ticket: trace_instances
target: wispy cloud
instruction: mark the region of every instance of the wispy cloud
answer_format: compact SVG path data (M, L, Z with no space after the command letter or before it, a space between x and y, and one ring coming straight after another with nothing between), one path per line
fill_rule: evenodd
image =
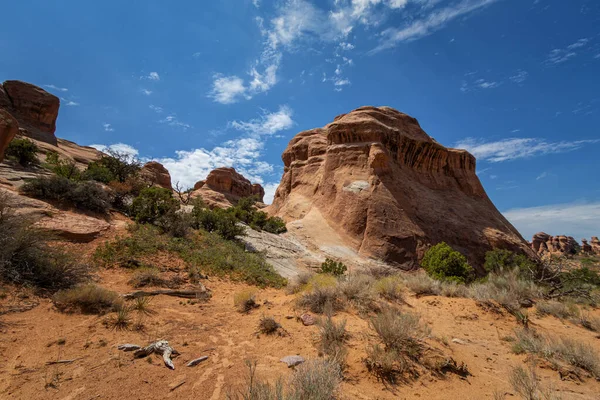
M163 123L173 127L177 127L183 129L183 131L187 131L188 129L192 128L192 126L179 120L176 115L172 114L159 121L161 123Z
M160 77L158 73L156 72L150 72L147 77L147 79L155 81L159 81L160 79Z
M543 155L561 153L577 150L588 144L600 143L600 139L571 141L551 142L544 139L534 138L511 138L493 142L487 142L481 139L467 138L453 145L454 147L464 149L468 151L478 159L490 162L500 162Z
M381 43L369 53L373 54L386 49L392 48L402 42L412 41L428 35L444 27L446 24L459 17L467 15L492 4L500 0L464 0L460 2L441 9L437 9L428 14L414 20L406 26L399 28L388 28L381 33Z
M578 52L583 48L587 46L590 40L589 38L582 38L564 48L556 48L552 50L548 55L544 63L547 65L555 65L563 63L578 55Z
M237 130L246 132L255 135L272 135L280 131L289 129L295 124L292 118L293 112L288 106L281 106L277 112L265 112L258 118L247 121L233 121L229 123L229 126Z
M149 108L158 114L162 113L165 110L162 107L154 105L150 104L152 105L149 105Z
M578 239L583 238L588 238L598 235L598 228L600 225L600 202L593 202L589 203L579 203L557 204L526 208L519 208L513 209L503 212L504 216L527 238L531 238L536 233L542 231L552 235L565 235L572 236Z
M220 74L214 75L213 87L209 95L216 102L223 104L232 104L244 98L248 99L248 89L243 79L237 76L224 76Z
M103 123L103 125L102 125L105 131L110 132L114 131L114 129L110 123Z
M152 91L147 89L143 89L142 88L141 93L147 96L149 96L154 92Z
M543 172L535 178L537 179L535 180L541 180L546 178L547 176L548 178L548 174L547 172Z
M65 106L79 106L80 104L74 101L69 101L71 100L62 99L66 101Z
M43 86L46 87L46 88L62 92L67 92L69 90L68 88L58 87L52 84L48 84Z
M519 84L524 82L528 79L529 73L523 70L517 70L515 74L509 77L510 80L515 83Z

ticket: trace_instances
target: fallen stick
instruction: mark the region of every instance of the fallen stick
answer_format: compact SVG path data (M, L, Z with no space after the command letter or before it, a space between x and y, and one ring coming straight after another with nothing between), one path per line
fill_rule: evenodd
M185 383L185 380L175 385L170 388L170 391L174 391L175 390L181 386Z
M141 349L142 347L138 345L130 344L122 344L117 347L119 351L120 350L125 351L125 352L134 351Z
M195 366L204 361L208 359L208 356L202 356L202 357L192 360L187 364L187 367L191 367Z
M210 292L205 288L189 290L168 290L140 291L132 292L134 293L123 294L122 297L129 300L138 298L142 297L151 296L164 295L192 299L199 299L208 300L211 296Z
M46 365L65 364L69 364L79 359L80 358L74 358L76 359L64 360L50 361L46 362Z

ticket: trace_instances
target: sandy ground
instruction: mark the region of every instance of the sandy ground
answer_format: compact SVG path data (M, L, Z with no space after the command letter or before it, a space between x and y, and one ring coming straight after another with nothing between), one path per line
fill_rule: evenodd
M0 315L0 399L55 399L72 400L111 399L223 399L242 385L247 374L246 360L257 361L259 376L272 382L279 378L285 379L291 372L280 359L285 356L298 354L308 359L317 357L315 342L317 326L303 326L295 317L303 311L295 308L295 296L276 289L261 290L226 280L210 279L204 282L214 295L208 302L192 304L186 300L164 296L153 297L151 304L152 315L132 314L134 322L143 322L144 331L112 329L103 322L112 317L59 313L48 299L40 299L23 290L17 291L8 289L0 303L1 309L29 304L39 304L30 310ZM508 381L509 372L515 365L524 365L528 356L511 354L511 343L501 339L514 334L517 325L514 317L485 310L469 299L453 299L434 296L419 298L407 293L405 309L420 313L432 330L432 342L457 361L465 363L472 375L464 379L452 374L440 378L426 373L414 381L391 387L377 381L367 370L363 361L367 345L374 337L368 323L352 310L338 313L334 320L345 320L350 333L348 367L339 395L339 399L494 399L494 392L507 393L506 398L516 398ZM580 382L561 381L558 373L541 363L537 369L542 383L559 391L563 399L600 399L600 383L589 377ZM157 339L167 339L181 354L175 361L176 370L168 370L157 356L134 360L132 354L117 350L118 344L129 343L144 345ZM539 318L533 315L531 321L535 328L550 335L576 338L600 349L600 341L595 333L551 317ZM121 269L105 269L98 272L99 284L120 293L133 291L127 282L133 272ZM256 289L260 307L247 314L238 313L233 304L234 293L250 289ZM268 336L256 334L258 322L263 315L272 316L289 332L287 336ZM86 258L104 238L85 245L68 245ZM204 355L210 358L193 369L185 366L188 361ZM76 360L68 364L46 365L56 360Z

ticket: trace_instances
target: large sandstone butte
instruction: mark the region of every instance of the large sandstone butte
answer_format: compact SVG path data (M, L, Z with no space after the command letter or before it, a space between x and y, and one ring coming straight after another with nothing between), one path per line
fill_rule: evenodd
M60 103L59 98L34 85L25 82L13 80L9 80L0 85L0 109L3 109L17 119L19 126L24 134L29 137L37 140L55 145L57 144L57 139L54 134L56 129L56 124Z
M246 178L237 172L234 168L226 167L222 167L211 171L205 180L197 182L194 187L193 197L201 197L209 206L225 208L236 204L241 198L248 197L255 197L259 202L263 202L265 192L263 188L260 184L253 184Z
M423 131L416 119L388 107L362 107L349 113L337 117L327 126L298 133L290 142L283 154L284 173L269 211L289 221L301 220L311 224L312 229L320 229L314 222L316 214L342 236L344 240L361 254L381 259L405 269L416 268L425 251L432 245L444 241L467 256L470 262L481 272L486 251L495 248L507 249L536 257L529 245L496 208L486 194L475 172L476 160L468 151L446 148L435 141Z

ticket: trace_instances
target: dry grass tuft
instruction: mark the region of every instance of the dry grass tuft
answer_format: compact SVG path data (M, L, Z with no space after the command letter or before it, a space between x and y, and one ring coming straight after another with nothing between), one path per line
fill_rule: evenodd
M341 369L344 369L346 362L345 363L348 351L346 347L346 343L349 338L349 335L346 329L346 319L336 324L330 315L325 318L318 321L319 335L318 348L320 356L324 356L329 360L339 365Z
M234 294L234 304L238 311L242 313L247 313L254 309L260 306L256 303L256 291L252 289L248 289Z
M558 395L553 393L551 389L546 389L541 386L535 371L535 366L530 366L527 370L520 366L513 368L513 369L509 378L513 390L521 396L525 400L559 400L562 398Z
M419 273L409 274L404 277L404 282L407 288L413 292L418 297L420 296L437 295L440 293L440 282L431 278L423 272L421 270Z
M78 311L85 314L103 314L123 308L123 302L120 296L116 293L93 284L80 286L70 289L58 291L53 298L54 305L61 311L66 312L73 312Z
M282 327L273 317L269 316L264 316L259 320L258 331L267 335L272 335L277 333Z
M303 294L296 300L299 307L305 308L309 309L312 313L322 314L328 311L333 312L343 310L345 307L339 288L334 286L335 287L316 287L311 291Z
M580 314L579 308L575 304L563 303L555 301L545 301L537 303L536 310L539 315L543 316L550 315L560 319L568 319L578 317Z
M374 285L375 291L382 297L389 301L394 301L398 302L403 300L403 281L399 276L393 275L394 276L389 276L379 279Z

